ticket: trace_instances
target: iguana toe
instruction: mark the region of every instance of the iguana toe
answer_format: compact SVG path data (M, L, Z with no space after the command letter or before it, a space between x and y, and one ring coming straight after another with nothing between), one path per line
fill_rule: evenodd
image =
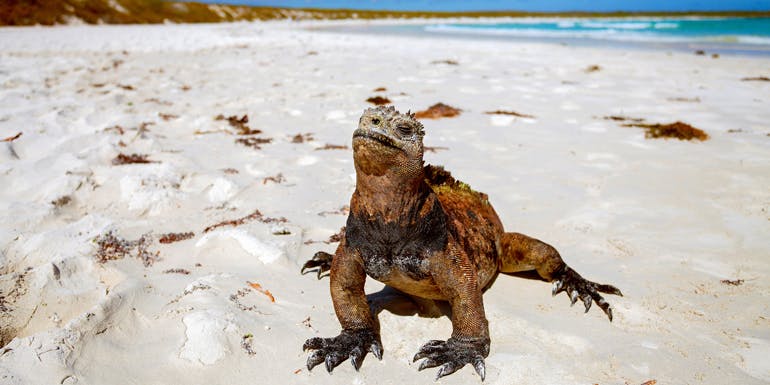
M462 340L451 338L446 341L433 340L423 345L415 356L413 361L424 359L418 368L419 371L429 368L440 366L436 379L452 374L467 364L471 364L479 375L483 381L485 377L485 370L484 357L488 354L489 348L489 343L488 339L474 339Z
M382 359L382 348L378 336L371 330L366 329L362 330L343 330L339 336L331 338L324 338L316 337L307 340L303 346L303 350L314 350L307 359L307 367L309 371L324 361L327 371L330 373L341 363L349 358L354 368L358 371L368 351L372 352L378 359Z
M575 271L566 265L556 276L552 292L554 296L563 291L567 293L573 306L579 298L585 306L586 313L594 302L601 308L612 322L613 316L611 306L599 293L604 293L622 296L621 291L612 285L600 284L587 280L581 276Z

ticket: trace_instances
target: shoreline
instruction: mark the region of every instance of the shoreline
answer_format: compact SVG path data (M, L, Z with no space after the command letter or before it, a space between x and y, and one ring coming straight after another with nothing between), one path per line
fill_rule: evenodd
M275 19L256 22L261 23L281 25L297 25L301 28L313 31L359 34L404 36L422 38L453 39L543 44L565 46L608 48L621 51L626 49L665 52L682 52L695 53L701 51L706 55L726 55L744 57L770 57L770 44L731 43L712 41L685 41L683 37L650 38L645 40L617 37L604 37L600 38L580 36L529 36L461 31L441 31L425 30L426 27L450 24L489 24L527 22L570 21L591 20L595 17L570 17L566 15L562 17L468 17L422 18L418 17L406 19L389 18L375 19L358 19L352 18L342 19L308 20ZM37 28L94 26L90 24L71 24L51 26L40 25L34 26L10 26L0 27L0 32L28 28ZM255 21L242 20L210 23L171 23L179 25L208 25L249 24ZM613 17L607 14L606 19L619 20L650 21L646 16ZM669 15L654 19L654 21L679 20L688 18ZM111 24L109 25L128 27L154 24ZM696 20L702 17L689 15ZM713 16L717 18L724 16Z
M652 40L648 41L585 37L572 37L520 36L510 35L477 33L466 31L456 31L440 32L426 29L431 26L447 24L490 24L537 20L541 19L518 18L492 19L480 19L476 20L463 18L435 20L425 19L406 22L391 22L387 21L360 23L334 23L313 29L320 31L328 30L343 33L365 34L378 35L384 34L399 35L417 38L458 39L468 40L531 43L540 43L552 45L587 47L597 47L621 50L643 50L663 52L672 51L694 53L701 50L708 55L731 55L751 57L755 56L770 57L770 44L727 43L700 41L668 41ZM555 19L542 19L543 22ZM649 20L632 18L630 20ZM567 19L571 21L584 19ZM663 17L659 20L669 20Z

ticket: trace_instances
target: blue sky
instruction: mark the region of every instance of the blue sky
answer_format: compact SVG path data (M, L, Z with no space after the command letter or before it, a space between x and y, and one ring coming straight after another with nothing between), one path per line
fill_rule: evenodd
M553 11L706 11L733 10L770 10L770 0L639 0L635 1L625 0L513 0L499 1L487 0L477 1L445 0L441 1L435 0L330 0L326 1L318 0L280 0L276 1L264 0L202 0L211 3L229 3L268 6L296 7L332 8L381 9L410 10L441 10L445 11L490 10L507 10L540 11L548 12Z

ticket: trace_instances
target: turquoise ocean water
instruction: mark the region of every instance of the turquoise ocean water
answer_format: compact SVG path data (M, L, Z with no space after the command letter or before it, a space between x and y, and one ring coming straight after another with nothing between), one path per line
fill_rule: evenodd
M770 18L704 18L632 17L625 18L525 18L502 22L489 22L435 23L416 25L371 26L365 28L365 32L409 34L414 35L437 35L470 38L485 38L511 40L538 41L579 45L601 45L617 47L645 48L675 50L704 50L710 53L762 55L770 55Z
M598 43L604 42L680 47L709 47L714 50L754 52L760 54L770 54L770 18L634 18L612 19L544 19L531 18L513 22L468 24L464 23L442 24L434 24L423 26L425 32L431 33L505 37L516 39L558 40L579 41Z

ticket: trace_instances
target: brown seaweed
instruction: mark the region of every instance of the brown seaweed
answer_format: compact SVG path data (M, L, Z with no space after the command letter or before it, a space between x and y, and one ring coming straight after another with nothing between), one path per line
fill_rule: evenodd
M158 116L165 121L168 121L173 119L177 119L179 116L174 114L168 113L160 113L159 111Z
M148 249L153 240L150 234L144 234L139 239L132 241L126 240L118 236L112 230L101 235L94 240L98 248L95 256L98 263L105 263L109 261L122 259L128 256L132 256L140 259L145 267L150 266L159 259L159 252L152 252Z
M484 113L486 114L491 115L506 115L519 117L526 118L536 118L532 115L524 114L516 112L517 111L503 110L496 110L492 111L488 111Z
M302 143L306 141L313 141L314 139L313 135L312 133L308 133L302 134L303 133L299 133L295 135L292 138L291 142L294 143Z
M238 138L235 142L255 149L260 150L262 144L267 144L272 142L272 138L266 138L249 137L245 138Z
M139 164L158 163L157 161L153 161L148 159L148 155L140 154L136 154L136 153L128 155L121 153L119 153L112 161L113 166L114 165Z
M220 114L215 117L215 120L226 120L230 126L236 129L238 135L253 135L262 133L262 130L254 129L250 128L247 124L249 121L248 115L245 114L240 118L235 115L230 116L226 117Z
M678 121L670 124L654 124L636 123L624 124L625 127L639 127L645 129L645 138L675 138L681 140L692 140L694 139L702 141L709 139L709 135L703 131L688 124L683 122Z
M629 121L638 123L644 121L644 119L640 118L633 118L625 116L617 115L612 115L608 116L604 116L603 119L605 120L609 120L621 122Z
M741 78L741 81L761 81L770 82L770 77L764 76L758 76L754 77L747 77Z
M216 224L206 227L203 232L206 233L218 228L228 226L236 227L250 221L255 220L259 221L263 223L283 223L287 222L287 219L282 217L279 218L265 217L258 209L246 216L232 220L228 220L220 222Z
M372 96L374 97L369 97L366 101L372 104L377 105L381 105L390 104L391 102L388 98L380 96Z
M584 70L585 73L591 73L600 71L602 68L601 66L597 65L591 65L587 67Z
M454 117L459 115L462 110L442 103L438 103L429 107L428 109L416 112L415 114L415 118L420 119L435 119L447 117Z
M273 176L264 177L262 181L264 186L266 183L271 182L278 184L282 183L286 180L282 173L279 173Z
M195 234L192 232L185 232L181 233L167 233L160 236L159 241L160 243L167 244L181 241L193 238Z
M444 60L435 60L430 63L433 64L443 64L456 66L460 63L455 60L450 59L446 59Z

